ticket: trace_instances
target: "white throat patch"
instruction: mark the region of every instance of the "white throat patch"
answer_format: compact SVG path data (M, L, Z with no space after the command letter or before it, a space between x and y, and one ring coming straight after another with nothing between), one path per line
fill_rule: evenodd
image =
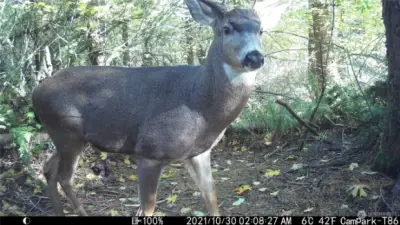
M233 70L231 66L225 63L223 65L224 70L226 75L230 81L231 84L236 85L245 85L250 86L254 84L255 78L257 74L258 70L240 73L237 72Z

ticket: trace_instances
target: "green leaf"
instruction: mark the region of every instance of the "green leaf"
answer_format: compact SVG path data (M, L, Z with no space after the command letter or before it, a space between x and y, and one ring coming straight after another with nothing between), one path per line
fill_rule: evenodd
M235 201L232 205L236 206L241 205L244 201L245 203L245 199L243 198L239 198L239 199Z
M79 5L81 13L81 14L85 14L87 8L87 4L85 3L80 3Z
M97 12L97 10L93 8L90 9L90 14L93 15Z
M201 211L195 211L192 213L196 216L205 216L205 213Z
M36 6L41 7L45 7L46 5L46 3L42 2L38 2L37 1Z
M49 5L45 5L43 9L45 12L52 12L53 11L53 7Z
M33 119L35 116L33 112L28 112L26 115L27 117Z

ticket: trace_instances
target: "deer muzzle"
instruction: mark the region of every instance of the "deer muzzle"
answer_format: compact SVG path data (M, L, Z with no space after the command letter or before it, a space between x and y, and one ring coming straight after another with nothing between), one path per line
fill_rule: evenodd
M253 70L261 68L264 64L264 56L257 50L253 50L255 51L252 51L247 54L246 55L243 61L243 66Z

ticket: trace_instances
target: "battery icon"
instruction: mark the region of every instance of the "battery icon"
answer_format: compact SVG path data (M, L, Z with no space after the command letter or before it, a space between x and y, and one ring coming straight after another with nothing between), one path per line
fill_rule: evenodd
M132 225L138 225L140 221L141 223L141 220L137 217L132 217Z

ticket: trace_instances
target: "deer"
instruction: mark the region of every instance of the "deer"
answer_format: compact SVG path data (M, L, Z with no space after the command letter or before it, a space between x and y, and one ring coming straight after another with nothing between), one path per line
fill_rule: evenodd
M256 76L264 64L264 56L262 52L262 27L260 17L253 8L236 8L228 9L228 5L208 0L185 0L190 16L201 26L212 27L213 39L207 51L206 61L198 65L183 65L136 67L110 66L78 66L61 69L35 87L32 93L32 107L36 116L48 134L55 146L55 150L43 167L43 173L47 182L47 193L56 216L65 216L62 209L60 195L57 188L58 183L77 216L89 216L72 188L74 174L83 151L87 145L104 152L126 154L134 156L137 169L139 203L142 216L152 216L155 211L158 185L160 177L165 167L172 163L181 162L200 191L205 204L205 208L211 216L220 216L216 187L211 170L211 151L221 140L227 128L243 111L254 87Z

